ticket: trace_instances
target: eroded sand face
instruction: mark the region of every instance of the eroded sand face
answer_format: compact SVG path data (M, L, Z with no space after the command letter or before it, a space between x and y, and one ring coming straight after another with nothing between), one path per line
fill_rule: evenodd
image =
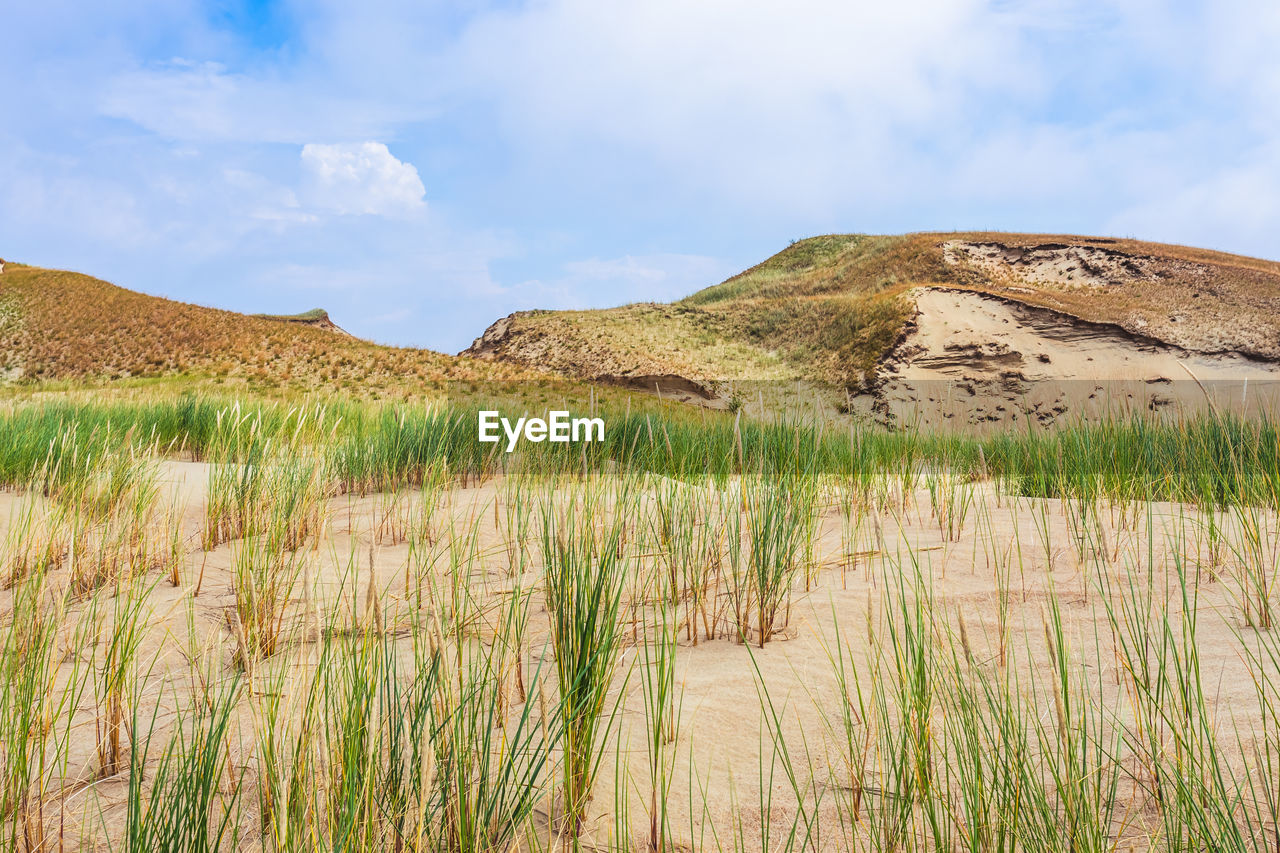
M1048 310L974 292L924 287L914 292L918 312L913 326L884 363L876 396L877 413L895 422L956 420L962 424L1007 424L1028 414L1042 424L1073 416L1093 417L1108 412L1170 410L1178 413L1212 408L1248 411L1274 410L1280 365L1249 359L1234 353L1208 354L1190 352L1132 335L1118 327L1091 323Z
M981 482L972 486L973 505L957 539L945 540L923 488L868 510L850 540L835 507L824 509L813 553L819 567L809 590L796 583L789 629L761 650L722 637L693 644L681 630L676 677L681 693L680 728L669 801L673 831L681 849L715 849L711 826L726 849L740 830L750 851L760 847L762 754L767 768L773 751L760 696L766 690L782 721L781 732L813 791L830 791L848 783L832 738L841 702L829 656L838 635L860 667L869 667L869 633L884 634L889 616L885 597L917 562L932 593L939 624L954 634L962 615L976 666L995 666L1001 590L1011 600L1009 646L1022 677L1045 666L1044 611L1051 586L1057 590L1072 651L1101 664L1096 676L1122 723L1129 720L1098 586L1105 578L1122 579L1154 569L1156 589L1163 589L1177 552L1192 567L1209 564L1202 517L1187 508L1168 504L1102 512L1102 547L1083 556L1075 547L1066 509L1059 501L1013 499ZM230 568L234 543L205 552L198 548L207 467L193 463L164 463L162 500L177 499L184 508L190 544L178 587L159 580L149 598L142 658L150 666L142 687L144 717L161 702L154 742L163 743L175 719L169 709L192 697L194 649L209 655L217 678L231 678L233 640L226 616L234 601ZM380 596L387 631L408 650L416 596L408 580L409 545L376 533L387 517L387 496L331 500L324 539L308 556L309 571L288 612L290 642L280 661L314 662L319 624L355 626L366 612L370 587ZM1239 645L1247 630L1236 602L1234 568L1224 564L1200 583L1199 659L1213 709L1232 709L1232 723L1246 733L1257 724L1255 691ZM606 754L587 834L603 840L613 829L615 789L629 802L636 850L643 842L648 805L643 704L635 645L629 645L613 691L621 701L617 730ZM477 488L452 490L437 523L443 567L448 565L449 538L479 533L468 585L481 602L497 601L513 584L505 543L502 481L491 481ZM95 775L93 697L84 697L77 715L70 770L64 784L68 840L92 835L99 850L124 819L125 778ZM255 711L262 695L244 696L232 732L231 765L246 769L245 849L257 849ZM536 564L522 580L533 592L526 671L553 671L547 616ZM772 819L785 825L796 815L793 796L779 769L772 782ZM631 572L653 571L644 517L636 517ZM1141 797L1133 801L1125 832L1140 837L1154 818L1153 803ZM818 849L834 849L838 817L829 794L819 807L827 839ZM26 497L0 493L0 521ZM1034 698L1046 717L1054 712L1051 695ZM1268 542L1276 537L1276 519L1268 514L1263 528ZM91 648L67 649L68 655L93 656ZM7 610L12 593L3 592L0 607ZM1127 780L1120 797L1135 796ZM631 778L618 784L618 768Z
M1154 281L1166 277L1175 269L1180 278L1192 280L1209 276L1212 270L1202 264L1125 253L1097 246L1052 243L1035 246L1010 246L993 242L953 241L943 243L944 259L949 264L969 264L995 276L1030 283L1060 287L1102 287L1123 281L1146 280Z

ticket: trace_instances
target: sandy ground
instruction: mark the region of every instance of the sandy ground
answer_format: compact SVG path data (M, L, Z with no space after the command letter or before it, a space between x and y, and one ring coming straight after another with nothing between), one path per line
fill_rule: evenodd
M1011 567L1011 646L1022 669L1044 666L1043 609L1052 585L1062 599L1068 637L1075 650L1101 663L1100 679L1123 720L1126 716L1107 633L1101 599L1090 585L1105 573L1118 577L1152 566L1162 579L1171 566L1173 548L1204 559L1202 531L1194 512L1178 505L1151 505L1124 521L1114 509L1103 514L1107 555L1080 560L1072 544L1065 508L1056 501L1013 500L980 483L959 540L945 542L924 490L915 492L905 508L872 510L853 543L846 543L839 511L829 507L821 519L814 552L820 567L809 590L796 586L788 629L761 650L723 638L691 644L682 632L676 672L681 698L680 729L669 805L675 837L691 850L733 846L729 836L738 820L752 850L760 845L762 759L767 773L772 752L759 697L765 689L780 714L786 744L813 769L815 791L841 784L837 753L827 736L839 703L830 655L838 628L856 660L866 664L869 624L884 630L882 595L916 560L931 587L939 620L955 628L962 615L976 659L988 667L997 654L997 563ZM192 689L192 657L206 652L220 677L230 676L232 641L225 614L233 602L229 544L204 553L198 546L208 468L193 462L163 462L161 506L175 499L184 509L190 546L178 587L160 580L152 593L143 659L152 661L142 694L160 705L159 732L173 720L172 703ZM375 544L373 534L385 497L347 497L332 500L325 540L313 554L314 606L327 612L358 612L368 579L342 584L350 566L364 564L370 552L391 623L409 606L403 579L409 549L405 543ZM1201 584L1200 654L1210 702L1248 728L1256 704L1254 688L1241 654L1238 632L1246 632L1227 568L1223 579ZM635 843L643 834L647 796L643 705L634 647L628 648L618 682L628 673L615 740L624 760L605 759L588 833L601 838L610 831L616 766L629 773ZM69 823L116 828L123 818L124 776L98 779L93 756L93 697L83 698L64 798ZM509 585L503 539L493 505L503 496L501 479L453 491L439 522L442 531L480 525L480 555L472 583L495 593ZM551 671L546 612L540 592L534 594L527 666ZM240 715L234 760L252 768L252 716L246 706ZM779 770L773 781L772 819L786 821L793 812L791 791ZM0 525L28 498L22 495L0 494ZM821 810L824 823L837 820L828 795ZM1004 324L993 306L983 322ZM295 602L296 619L307 619L302 600ZM1134 801L1135 815L1149 811L1150 803ZM1050 714L1053 700L1043 695L1036 700ZM1075 349L1052 352L1059 365ZM250 813L256 808L251 786L245 803ZM1048 519L1047 544L1036 519ZM1177 529L1185 530L1185 541L1170 545ZM1150 364L1175 365L1155 353ZM10 592L0 596L0 608L8 609ZM937 294L939 308L955 296ZM860 554L852 563L842 557L848 550ZM68 649L69 654L90 655L91 649ZM1024 340L1011 332L1010 345Z
M876 413L899 424L914 421L1006 425L1027 415L1044 424L1110 412L1165 411L1175 414L1213 409L1249 412L1280 411L1280 364L1257 361L1232 353L1208 354L1189 352L1135 336L1117 327L1089 323L1052 311L973 292L924 287L914 292L918 312L912 328L886 361L874 402Z

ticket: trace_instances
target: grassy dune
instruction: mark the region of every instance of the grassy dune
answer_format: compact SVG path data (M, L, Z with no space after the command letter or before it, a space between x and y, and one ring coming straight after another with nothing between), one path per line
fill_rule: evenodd
M570 377L672 373L698 380L789 379L856 384L863 380L898 339L914 310L905 294L914 287L937 286L979 291L1054 310L1097 323L1107 323L1193 351L1239 351L1270 359L1280 358L1276 305L1280 299L1280 264L1204 250L1124 239L977 232L973 233L922 233L892 236L828 235L801 240L748 270L669 305L644 303L597 311L529 312L513 315L497 340L479 341L471 352L511 363L542 366ZM1020 263L985 265L948 245L998 246L1013 259L1022 250L1050 247L1081 249L1088 254L1058 280L1029 275Z
M29 386L145 378L182 377L185 384L226 384L263 391L331 390L355 397L420 395L424 389L453 381L490 380L530 376L529 372L463 360L428 350L381 346L304 322L317 320L313 312L293 317L250 316L144 295L82 274L7 263L0 279L0 368L8 379Z

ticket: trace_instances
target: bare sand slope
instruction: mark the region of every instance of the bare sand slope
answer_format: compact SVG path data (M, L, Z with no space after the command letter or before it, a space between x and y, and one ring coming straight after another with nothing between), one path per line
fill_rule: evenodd
M1231 352L1195 352L1134 334L1115 325L1088 322L1063 313L981 293L941 288L922 288L914 292L917 310L903 337L884 362L871 404L882 419L894 421L958 419L969 424L1006 423L1028 414L1044 424L1071 415L1095 416L1107 410L1168 409L1179 412L1210 407L1257 410L1269 406L1275 411L1275 392L1280 379L1280 363L1259 360ZM1066 275L1074 260L1054 257L1033 268L1041 275Z

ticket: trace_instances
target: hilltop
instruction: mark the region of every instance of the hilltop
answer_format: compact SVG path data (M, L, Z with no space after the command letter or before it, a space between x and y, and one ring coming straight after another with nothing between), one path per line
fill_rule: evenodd
M978 232L909 234L897 236L829 235L802 240L736 276L670 304L640 303L598 311L520 312L498 320L464 353L478 359L544 367L566 376L668 391L712 405L723 404L737 383L764 380L821 383L837 387L883 414L890 404L939 402L928 383L947 382L974 399L973 418L986 421L1024 397L1037 381L1135 382L1173 386L1177 383L1280 379L1280 263L1212 251L1125 239ZM1058 391L1044 402L1046 415L1065 399ZM1144 402L1159 406L1169 399L1152 394ZM1095 385L1077 389L1093 395Z
M307 311L291 315L257 314L252 315L254 317L309 326L322 329L344 335L350 336L350 334L333 322L328 312L322 308L315 308Z
M321 309L294 316L247 315L141 294L83 274L6 262L0 275L0 375L11 382L42 383L61 381L76 383L145 377L185 377L264 388L339 391L360 396L419 391L426 385L458 380L510 379L529 375L529 371L501 364L485 364L429 350L382 346L355 338L339 329Z

